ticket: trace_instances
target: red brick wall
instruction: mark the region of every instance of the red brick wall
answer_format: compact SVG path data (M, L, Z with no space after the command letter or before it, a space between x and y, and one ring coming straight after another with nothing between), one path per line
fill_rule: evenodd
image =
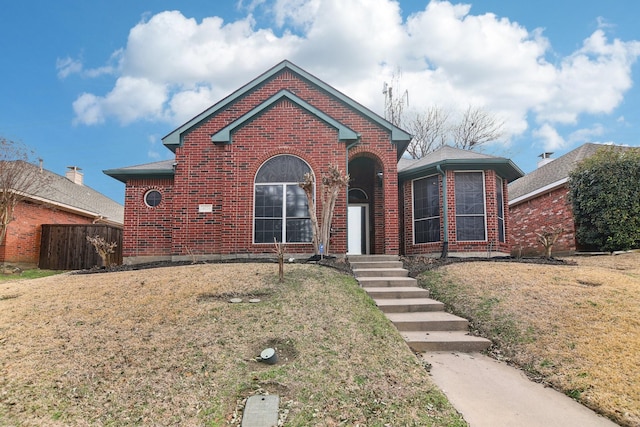
M449 253L467 253L476 252L487 253L489 249L493 252L510 253L510 244L508 231L510 224L507 201L507 180L502 180L505 220L505 242L498 242L498 224L496 194L496 173L492 170L484 170L487 241L470 241L458 242L456 236L455 185L455 171L446 171L447 186L448 228ZM405 223L403 235L405 251L405 255L432 254L441 254L443 242L420 244L413 244L413 216L412 181L406 181L402 183L403 204ZM441 239L444 232L442 193L442 189L440 194L441 202L440 214L441 218ZM443 177L439 176L440 188Z
M287 99L281 100L232 132L232 144L215 144L210 141L212 135L282 89L287 89L316 108L362 135L359 145L350 151L349 155L371 150L386 165L384 174L390 177L389 188L384 190L384 202L389 214L382 242L388 253L398 253L397 193L394 189L396 172L396 150L387 131L323 91L285 70L222 110L217 112L183 135L183 143L176 151L176 168L174 181L132 181L127 184L125 205L124 256L175 256L217 254L248 254L273 253L273 244L253 244L253 185L256 172L265 161L278 154L295 155L307 162L318 180L332 162L345 171L347 166L346 143L339 141L336 129ZM346 192L342 192L337 199L332 225L333 231L330 252L346 253ZM148 188L158 188L163 194L163 203L154 209L146 207L142 198ZM286 244L286 251L298 253L312 253L312 244ZM201 204L213 205L213 212L200 214L197 207ZM317 197L318 216L321 211L321 199Z
M0 262L19 264L30 264L37 265L39 258L42 224L90 224L92 219L56 209L45 205L28 202L20 202L14 210L14 220L9 224L4 242L0 247Z
M128 181L125 192L123 246L123 256L127 257L138 256L160 256L170 254L173 222L173 181L169 179L141 179L141 180ZM153 208L146 205L144 201L144 196L150 190L158 190L162 196L160 204Z
M514 255L539 255L544 254L544 247L538 242L536 232L555 227L562 227L564 231L554 246L552 253L570 252L576 250L575 233L575 228L571 206L567 198L568 192L567 188L563 186L543 194L535 198L509 207L511 222L510 236Z

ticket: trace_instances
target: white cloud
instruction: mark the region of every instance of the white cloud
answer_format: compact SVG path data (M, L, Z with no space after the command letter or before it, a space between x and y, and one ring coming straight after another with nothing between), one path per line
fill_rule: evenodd
M579 129L570 133L568 141L573 144L580 144L588 142L593 142L595 137L600 136L604 134L604 128L601 124L596 123L592 127L588 128Z
M567 145L566 144L565 140L561 137L557 130L547 123L545 123L539 128L533 131L533 135L536 139L540 140L545 151L553 152L563 148Z
M116 52L105 66L117 73L114 88L105 95L85 93L75 101L76 122L91 125L115 117L125 124L137 120L164 120L177 126L282 60L289 59L361 103L382 114L383 105L382 83L391 81L394 70L402 69L399 94L408 89L411 109L420 110L434 104L457 110L471 104L485 108L506 120L506 130L512 135L522 135L534 120L539 125L535 135L550 146L560 146L567 143L553 126L559 124L576 124L582 115L612 114L632 85L631 70L640 53L640 41L608 40L603 24L571 55L551 61L551 41L545 38L541 29L528 29L517 23L493 14L473 15L471 6L433 0L423 9L403 20L399 3L391 0L254 0L236 3L240 9L249 11L245 17L232 22L213 16L199 22L176 11L163 12L146 18L131 29L126 47ZM269 11L279 35L269 28L259 28L251 13L258 8ZM61 78L82 69L80 61L67 58L59 62L58 71Z
M139 120L161 120L163 113L163 106L167 98L165 86L151 81L147 79L125 76L118 79L113 90L103 97L85 93L80 96L73 104L74 111L76 115L75 123L89 125L103 123L106 117L111 116L118 118L121 123L126 124Z
M64 79L72 74L80 73L83 68L82 62L78 60L75 60L68 56L65 58L58 58L56 61L56 68L58 71L58 76L60 79Z

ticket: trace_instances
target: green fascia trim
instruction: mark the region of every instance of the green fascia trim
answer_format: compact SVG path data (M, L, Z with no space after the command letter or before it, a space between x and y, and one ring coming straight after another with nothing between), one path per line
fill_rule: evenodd
M449 159L427 165L413 169L405 170L398 174L400 180L408 180L435 174L438 173L437 168L439 165L442 170L454 170L458 171L471 170L494 170L502 177L511 182L518 178L524 176L524 172L509 159Z
M154 179L173 178L175 174L173 170L161 169L131 170L133 169L111 169L109 170L103 170L103 173L126 184L128 180L135 179Z
M411 135L386 120L377 114L343 94L321 80L314 76L287 60L286 59L269 70L223 99L170 133L162 138L163 144L173 152L175 153L176 148L182 144L182 135L190 129L206 119L227 105L240 98L250 91L259 86L283 70L288 69L331 95L390 131L392 143L399 143L401 148L406 147L411 139ZM402 155L401 151L398 155Z
M289 100L338 130L338 138L342 141L353 141L359 139L359 134L312 106L287 90L282 90L268 99L227 126L211 136L212 143L231 143L233 131L263 112L267 110L276 103L284 98Z

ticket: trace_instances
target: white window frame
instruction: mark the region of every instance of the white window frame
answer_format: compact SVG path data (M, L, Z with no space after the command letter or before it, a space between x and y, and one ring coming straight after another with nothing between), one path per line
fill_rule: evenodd
M251 215L252 225L252 244L257 245L270 244L271 246L274 242L256 242L256 219L274 219L271 217L256 217L255 213L256 209L256 186L281 186L283 194L282 203L282 223L281 242L287 245L306 244L312 243L312 240L305 242L287 242L286 239L287 224L286 226L287 219L295 219L299 217L286 217L286 205L287 201L286 194L286 187L289 185L299 186L299 182L272 182L256 183L256 177L262 167L266 163L275 157L282 156L286 156L295 157L299 159L307 165L309 172L313 174L313 171L309 163L300 157L292 154L278 154L265 160L256 171L253 181L252 193L253 203ZM314 178L313 199L314 205L315 207L315 180ZM307 216L303 217L310 219L309 212L307 212Z
M505 210L504 196L505 192L504 187L504 182L502 178L496 175L496 202L500 204L496 206L496 215L498 219L498 225L502 230L502 240L500 240L500 230L498 230L498 242L502 243L506 243ZM497 188L499 185L501 189L501 193L502 197L498 200ZM500 206L502 207L502 217L499 216Z
M486 188L486 178L484 170L462 170L460 171L454 171L454 179L457 179L457 174L472 173L480 173L482 178L483 209L483 214L482 214L484 226L484 239L480 240L462 240L458 239L458 217L479 217L481 214L458 214L457 209L457 196L458 198L457 191L454 198L455 217L456 223L456 242L487 242L488 238L487 221L487 211ZM454 182L454 191L455 189L455 180Z
M415 212L415 182L417 181L434 177L437 177L438 189L438 199L439 203L437 216L422 218L419 220L422 221L432 219L439 218L439 224L441 229L442 225L442 216L440 213L442 209L442 199L441 201L442 194L440 190L440 183L438 174L434 174L414 179L411 183L411 197L412 227L412 241L414 245L423 244L437 243L442 241L442 230L439 231L439 239L435 241L424 242L416 243L416 221L417 223Z

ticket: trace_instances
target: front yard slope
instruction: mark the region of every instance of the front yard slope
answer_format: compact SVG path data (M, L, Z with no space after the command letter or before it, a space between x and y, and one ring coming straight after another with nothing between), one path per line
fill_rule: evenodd
M453 313L469 318L478 332L494 342L493 354L522 367L532 378L550 385L624 426L640 426L640 295L640 253L630 253L616 256L578 257L569 259L567 265L544 265L509 262L480 262L456 263L423 273L419 278L421 285L430 289L434 298L444 302Z
M465 422L430 380L428 374L393 327L351 277L329 268L311 265L285 265L285 281L278 284L277 265L252 263L197 265L83 275L65 274L41 279L2 283L0 287L0 425L41 425L205 425L212 426L239 425L245 400L250 394L279 394L281 422L287 426L339 425L466 426ZM270 365L255 359L268 346L276 349L279 363ZM232 298L243 300L230 304Z

